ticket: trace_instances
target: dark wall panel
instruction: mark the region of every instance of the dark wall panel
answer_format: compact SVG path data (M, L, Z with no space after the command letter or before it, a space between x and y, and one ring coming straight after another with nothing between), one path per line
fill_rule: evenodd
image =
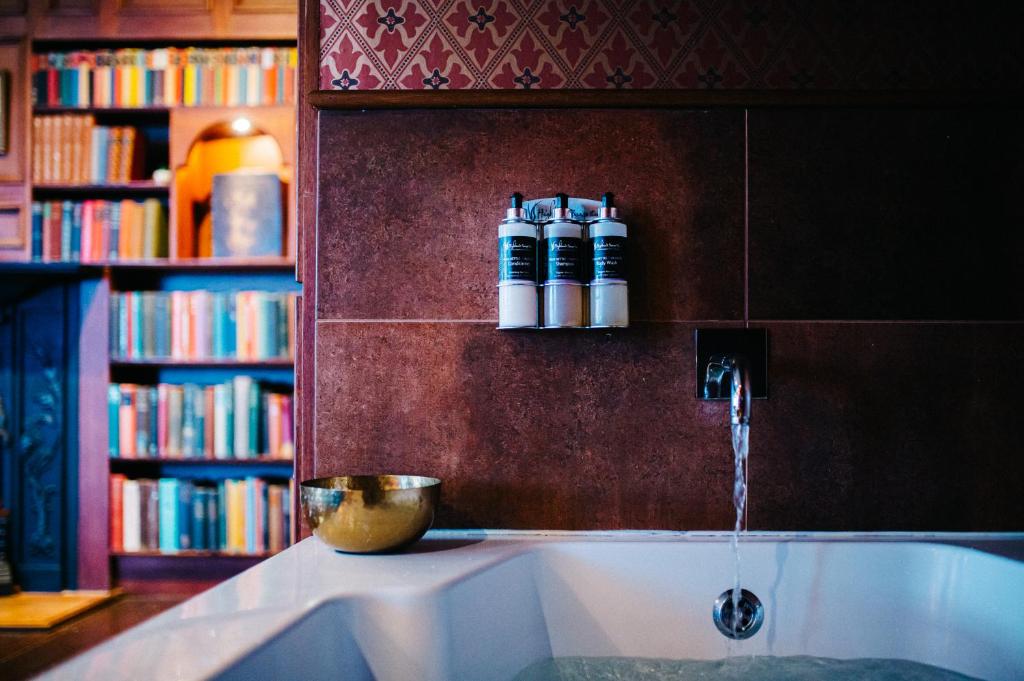
M411 472L438 475L445 480L441 527L726 529L732 526L732 465L725 406L695 400L692 331L710 320L741 326L748 294L752 324L769 326L771 398L753 404L749 527L776 530L1021 530L1024 471L1012 428L1021 406L1018 368L1024 360L1024 298L1015 277L1024 263L1016 192L1021 183L1021 137L1010 114L991 111L823 109L749 111L749 155L744 155L744 112L531 110L390 111L321 114L315 381L314 473ZM615 190L631 227L633 328L621 332L513 333L495 331L496 224L508 193L516 188L534 197L562 190L590 195Z
M1024 138L1018 113L986 110L815 110L751 111L749 122L750 154L750 315L762 319L868 319L1015 320L1024 318L1024 291L1019 282L1020 265L1024 260L1024 208L1018 198L1024 182Z
M693 398L692 331L686 324L643 324L617 334L561 332L550 334L497 332L490 323L320 323L318 333L317 474L402 472L442 477L444 506L437 524L450 527L664 528L725 527L730 525L732 460L725 404L696 402Z
M740 319L743 313L743 113L738 111L531 111L430 111L321 114L317 318L400 319L496 319L497 226L512 191L521 190L527 198L548 197L562 190L574 196L598 198L603 191L615 191L634 231L632 318L649 320Z

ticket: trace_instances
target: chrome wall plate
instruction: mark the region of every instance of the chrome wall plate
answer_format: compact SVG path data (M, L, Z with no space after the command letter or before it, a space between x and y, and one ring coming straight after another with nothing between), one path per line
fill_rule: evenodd
M766 399L768 395L768 338L767 329L715 328L695 330L696 379L695 394L698 399L721 400L729 400L731 381L727 378L721 385L710 391L710 396L705 397L705 385L708 366L714 358L725 356L742 357L746 360L752 383L751 397L755 399Z

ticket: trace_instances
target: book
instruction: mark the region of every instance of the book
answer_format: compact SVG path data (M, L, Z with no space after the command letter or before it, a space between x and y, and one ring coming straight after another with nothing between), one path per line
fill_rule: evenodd
M119 427L119 453L122 458L136 458L136 404L135 400L136 386L131 384L121 384L120 389L120 406L118 419Z
M124 520L123 501L123 484L126 478L123 474L111 474L109 478L109 491L110 535L109 542L111 551L118 552L123 551L123 524Z
M207 544L207 533L205 528L207 521L206 517L207 513L207 490L198 487L194 489L191 500L191 527L190 532L192 548L196 550L204 550L213 546Z
M205 482L199 480L167 477L159 479L128 479L123 475L114 473L111 477L111 549L117 551L157 550L168 554L189 549L251 554L280 551L293 541L289 506L294 482L252 477ZM114 527L128 528L125 541L120 540L122 530Z
M143 549L151 551L159 551L159 493L157 480L139 480L141 503L141 539Z
M232 47L177 47L149 49L126 47L114 50L108 49L41 52L30 60L33 103L37 106L111 107L286 105L294 102L297 50L293 47Z
M142 549L141 536L141 498L138 480L126 479L123 483L122 495L123 499L123 550L127 552L136 552Z
M117 356L131 358L216 359L265 360L290 358L293 354L295 328L289 311L294 311L294 294L257 291L243 291L228 293L200 290L161 292L122 292L111 309L111 335L118 338Z
M211 206L213 241L213 256L218 257L246 257L279 256L283 255L283 199L282 184L276 172L239 172L215 174L212 183Z
M136 390L135 414L136 434L135 452L137 457L142 458L147 458L149 454L151 434L150 433L150 393L148 389L137 385Z
M35 184L52 184L88 185L121 184L142 177L146 147L144 136L137 128L130 126L99 126L91 114L61 114L57 115L39 115L33 118L33 131L32 176Z
M187 550L192 549L192 502L193 486L190 481L178 481L178 497L177 501L178 505L177 514L178 548L182 550Z
M43 204L34 200L31 205L31 259L34 261L39 261L43 259Z
M294 441L291 387L259 383L252 376L237 376L225 383L203 386L196 384L178 385L163 383L157 385L111 384L108 389L108 422L110 455L114 458L250 459L254 458L291 459L294 452Z
M233 380L234 430L234 436L233 451L235 458L248 458L256 452L250 453L250 428L251 420L248 413L250 402L250 396L253 386L252 378L248 376L236 376Z
M116 458L120 456L120 430L119 413L121 405L121 395L119 386L116 384L111 384L108 388L108 453L110 457Z
M161 478L158 482L159 508L159 547L162 552L176 552L180 549L179 512L179 493L180 481L175 478Z
M33 260L83 262L101 262L106 259L166 258L168 250L167 206L161 199L151 198L141 202L126 199L116 203L104 200L66 201L38 201L31 204ZM123 217L127 224L121 225Z

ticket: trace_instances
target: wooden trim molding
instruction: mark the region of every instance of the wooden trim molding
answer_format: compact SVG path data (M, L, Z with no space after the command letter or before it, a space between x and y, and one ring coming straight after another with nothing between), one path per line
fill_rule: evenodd
M415 108L715 108L724 107L747 108L774 107L965 107L1018 108L1024 104L1024 91L877 91L775 90L750 91L736 90L653 90L439 90L309 91L304 99L315 109L328 110L392 109Z
M318 285L316 266L317 220L319 193L317 173L318 163L318 112L306 93L313 91L318 83L319 5L318 0L299 0L298 33L299 62L298 67L297 158L297 280L303 284L302 294L297 304L299 322L297 326L295 359L295 394L296 448L294 473L296 486L304 480L314 477L316 453L315 448L316 356L315 352ZM298 493L292 499L296 541L310 535L302 517Z
M68 2L68 0L50 0L47 6L47 13L51 15L66 16L96 16L98 13L98 0L81 0Z
M24 14L26 7L24 0L0 0L0 16L18 16Z
M185 14L201 12L210 13L213 7L213 0L117 0L117 13L126 15L149 14Z
M232 12L237 13L266 14L295 14L297 11L297 6L295 1L283 0L232 0Z

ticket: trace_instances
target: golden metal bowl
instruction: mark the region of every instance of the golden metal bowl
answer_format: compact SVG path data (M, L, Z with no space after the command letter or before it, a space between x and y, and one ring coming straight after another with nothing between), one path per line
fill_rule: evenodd
M431 525L440 495L440 480L436 478L405 475L380 475L376 476L340 476L320 478L301 482L300 499L305 518L314 535L336 550L353 553L372 553L396 550L409 545L421 538Z

